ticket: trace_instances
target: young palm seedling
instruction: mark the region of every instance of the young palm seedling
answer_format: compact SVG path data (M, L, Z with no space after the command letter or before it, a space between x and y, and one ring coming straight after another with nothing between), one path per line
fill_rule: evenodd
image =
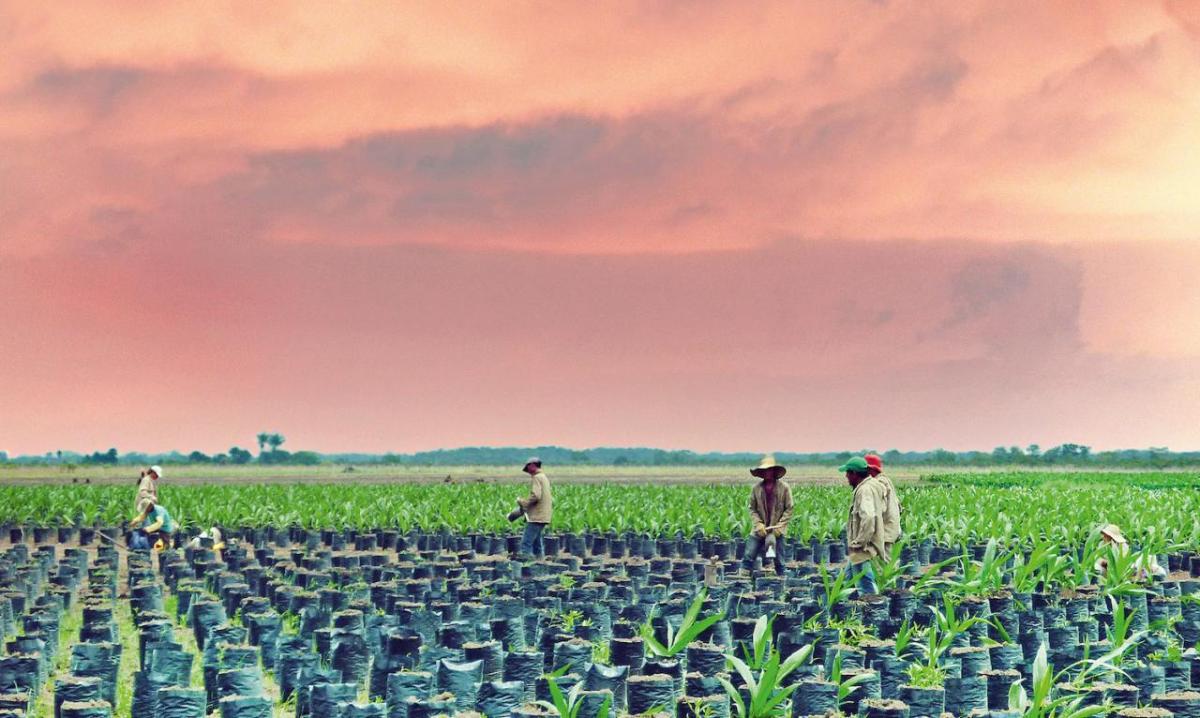
M565 695L555 679L565 675L570 666L564 666L547 675L548 680L547 684L552 701L538 701L537 704L548 709L555 711L560 718L580 718L580 713L583 703L580 696L585 685L581 682L572 687ZM609 718L612 700L611 696L604 700L597 714L597 718Z
M652 655L658 657L672 657L684 651L687 646L713 625L724 618L724 613L717 614L700 619L699 614L707 592L702 588L689 607L677 631L668 622L666 642L661 642L655 637L652 625L648 622L642 626L641 635L647 650Z
M735 707L738 718L771 718L788 714L787 703L799 685L798 680L789 682L789 677L799 668L812 658L812 645L803 646L784 659L773 644L768 620L765 616L757 619L754 632L755 642L753 650L754 660L750 664L731 653L725 656L744 684L750 700L744 701L741 693L726 677L719 678Z

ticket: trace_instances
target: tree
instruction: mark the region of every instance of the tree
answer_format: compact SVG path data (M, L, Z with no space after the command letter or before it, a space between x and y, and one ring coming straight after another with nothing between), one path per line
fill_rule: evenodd
M280 446L286 441L285 437L277 432L269 435L266 441L271 448L272 452L278 451Z
M257 434L257 438L260 454L264 451L266 445L272 435L265 432Z
M190 453L187 460L191 463L212 463L212 458L205 454L197 450Z
M230 448L228 453L231 462L235 464L247 464L252 458L252 454L247 450L242 449L239 447L235 446Z
M321 459L320 455L312 451L298 451L290 455L290 459L291 463L308 466L313 466L321 463Z

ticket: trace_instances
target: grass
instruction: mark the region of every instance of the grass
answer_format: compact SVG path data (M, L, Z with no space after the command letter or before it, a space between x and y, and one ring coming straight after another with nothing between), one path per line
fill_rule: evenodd
M114 716L131 715L134 675L139 669L139 639L129 600L117 600L115 615L118 626L118 639L122 647L122 652L118 671L117 702L113 712Z
M28 713L28 718L48 718L53 715L54 695L54 677L66 674L69 668L71 646L77 642L79 638L83 620L82 604L76 600L74 605L65 612L61 618L58 635L58 648L54 663L49 672L49 676Z
M997 471L985 473L935 473L924 476L926 481L937 484L964 485L987 487L1033 487L1052 488L1058 486L1127 486L1149 489L1200 488L1200 472L1192 470L1174 472L1152 471L1128 472L1069 471L1061 472L1039 471Z

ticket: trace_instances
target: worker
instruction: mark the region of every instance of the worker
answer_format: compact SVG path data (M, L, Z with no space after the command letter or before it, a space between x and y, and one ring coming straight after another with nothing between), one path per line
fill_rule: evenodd
M839 468L854 491L847 527L848 553L848 562L845 570L858 577L858 587L860 595L878 593L871 561L886 556L885 541L886 532L883 517L887 499L884 484L870 474L869 466L863 457L853 457Z
M1168 572L1158 562L1156 557L1152 554L1147 553L1136 558L1132 579L1141 583L1149 579L1165 577ZM1129 556L1131 549L1129 544L1118 525L1108 524L1101 527L1100 534L1103 544L1116 554ZM1108 559L1103 557L1097 559L1094 567L1098 576L1105 576L1108 568Z
M165 507L153 502L148 504L144 512L129 523L134 530L134 540L131 545L131 549L144 549L153 547L160 550L171 546L172 538L176 530L176 524Z
M881 457L873 453L868 453L864 458L868 466L869 473L882 484L886 492L886 499L884 507L883 516L885 530L884 537L884 544L887 557L891 556L893 546L902 534L900 520L902 511L898 495L893 484L883 471L883 463Z
M518 507L508 515L510 522L524 515L526 522L519 550L521 555L544 556L543 535L552 518L552 495L550 481L542 469L542 461L537 457L530 457L525 463L523 470L531 479L529 496L517 500Z
M139 480L134 510L134 515L142 515L150 504L157 503L157 483L162 475L162 467L155 465L142 471Z
M196 549L201 547L204 539L211 539L213 543L213 549L219 551L224 548L222 533L218 527L214 526L209 529L203 531L188 542L188 548Z
M752 488L749 504L753 530L747 541L743 558L743 568L752 572L760 555L771 559L776 573L781 575L784 570L785 539L788 525L793 513L793 500L789 486L781 480L786 473L786 468L778 463L772 455L765 455L758 466L750 470L751 475L761 480Z

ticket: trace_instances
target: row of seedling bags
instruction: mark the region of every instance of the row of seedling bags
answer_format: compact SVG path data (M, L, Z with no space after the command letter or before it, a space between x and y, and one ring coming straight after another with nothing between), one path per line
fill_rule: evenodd
M279 630L283 618L271 599L297 598L284 590L286 571L268 583L268 596L246 596L248 585L232 570L208 571L203 587L186 577L187 560L164 553L162 569L177 582L180 597L210 592L217 598L187 601L197 637L245 639L272 649L276 676L286 695L296 694L297 715L316 714L329 691L351 698L367 677L372 697L385 699L394 714L410 703L415 716L443 708L435 697L452 692L456 709L486 708L492 716L501 702L549 697L551 680L564 690L579 682L589 691L612 691L613 705L634 712L670 699L716 697L705 711L723 711L716 675L725 664L718 647L705 673L691 669L702 663L700 645L669 660L646 661L633 617L651 615L656 604L642 598L662 599L663 585L630 581L636 596L609 597L606 582L579 589L600 602L573 605L570 586L559 609L527 606L557 596L494 594L487 603L459 602L451 588L458 572L445 572L441 580L419 579L426 602L385 601L380 606L360 597L348 611L323 598L341 593L334 588L323 593L320 602L302 605L296 634ZM846 709L868 698L905 698L922 716L936 707L960 714L989 709L1000 711L1013 681L1029 678L1028 665L1042 643L1052 646L1051 661L1062 668L1079 659L1089 643L1096 643L1110 613L1102 596L1085 594L1062 602L1044 594L962 603L962 614L995 619L954 635L954 648L942 661L947 685L923 689L902 685L913 654L887 655L894 643L864 649L840 647L835 651L843 676L858 670L866 675ZM830 648L838 639L838 631L812 624L820 616L822 584L810 576L731 578L705 599L705 612L724 610L734 618L714 624L706 637L721 645L745 646L757 614L775 615L774 630L781 647L812 643L825 668L808 668L815 678L802 684L795 697L796 711L814 712L838 694L836 684L818 677L831 672ZM833 605L834 619L854 612L883 637L900 621L930 622L939 603L936 593L917 600L909 593ZM1165 668L1152 639L1141 647L1149 678L1132 696L1127 689L1108 689L1106 697L1119 702L1148 703L1153 695L1189 688L1193 664ZM1145 596L1128 599L1135 616L1168 618L1181 605L1169 595L1145 601ZM680 615L695 585L668 585L658 633ZM598 631L608 642L611 665L592 661ZM230 631L224 620L235 604L248 631ZM233 546L230 565L257 563ZM561 616L574 611L589 618L564 626ZM1018 641L992 645L1001 637L997 624ZM601 572L620 569L606 563L581 566ZM210 562L214 557L194 551L192 563ZM510 590L511 585L494 581L486 590ZM390 592L370 590L369 597L395 598ZM554 666L566 666L568 673L550 678ZM396 693L410 683L417 696ZM1179 587L1166 584L1165 594Z

